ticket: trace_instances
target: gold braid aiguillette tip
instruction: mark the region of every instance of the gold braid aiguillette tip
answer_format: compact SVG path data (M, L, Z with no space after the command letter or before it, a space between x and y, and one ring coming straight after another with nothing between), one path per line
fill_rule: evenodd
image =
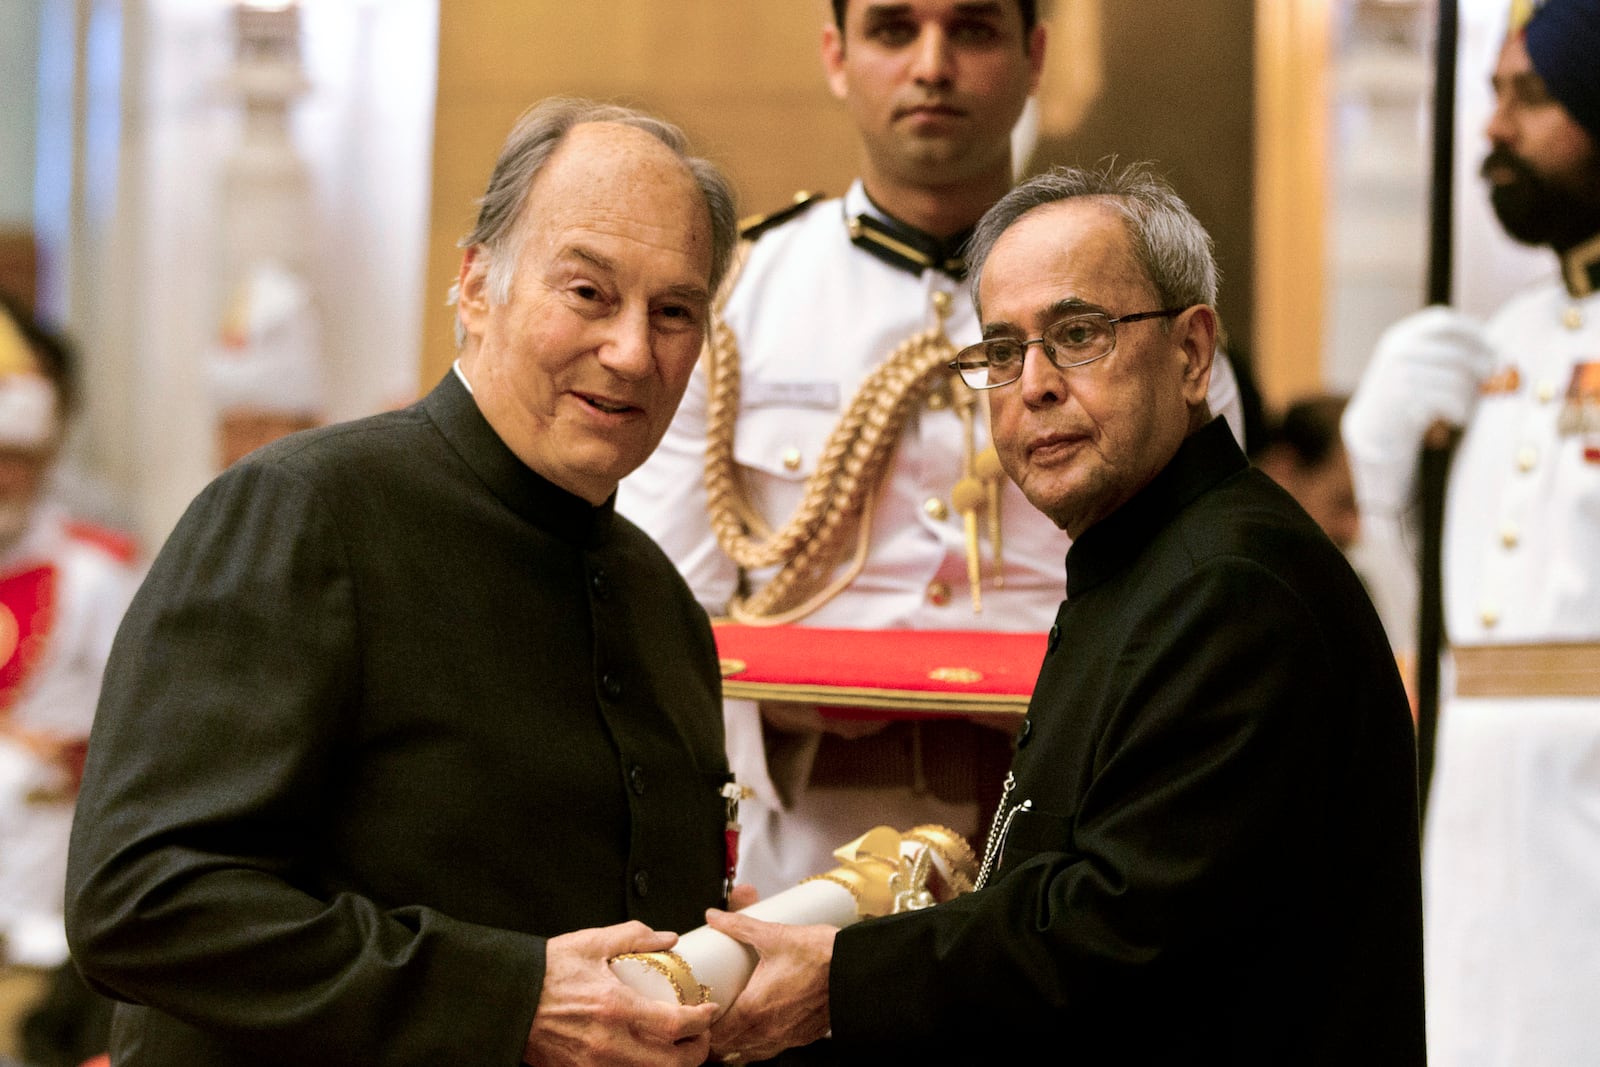
M1005 475L996 448L991 445L978 454L975 461L975 472L984 484L989 504L987 516L995 569L994 582L996 587L1003 587L1004 577L1001 517L1001 484Z
M978 539L978 513L986 507L986 494L982 483L972 476L958 480L952 491L952 504L963 517L965 530L967 566L974 611L981 612L981 564Z

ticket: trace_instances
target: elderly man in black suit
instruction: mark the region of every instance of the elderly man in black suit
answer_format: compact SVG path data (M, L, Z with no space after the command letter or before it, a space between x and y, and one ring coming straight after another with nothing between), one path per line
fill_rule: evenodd
M1250 466L1205 399L1216 333L1214 264L1206 231L1166 185L1134 167L1124 172L1059 171L1020 185L983 218L971 252L983 339L955 360L968 384L986 392L1002 465L1032 503L1070 534L1066 590L986 851L978 890L947 904L842 929L772 926L738 914L712 913L713 926L750 943L764 956L747 990L713 1029L713 1046L730 1059L757 1058L832 1030L831 1055L842 1062L1004 1062L1039 1048L1081 1063L1272 1065L1423 1064L1418 834L1414 750L1408 707L1384 634L1359 582L1333 544L1287 494Z
M713 167L690 157L676 128L625 109L554 100L530 111L512 132L493 176L457 282L461 359L427 397L407 410L289 437L240 462L199 495L162 551L118 635L91 744L70 862L69 933L77 962L93 985L118 998L113 1061L127 1065L340 1064L697 1064L706 1057L710 1008L649 1004L613 980L605 960L622 951L663 949L723 896L726 769L714 644L706 617L657 546L611 509L616 482L646 458L669 423L694 364L734 236L732 195Z

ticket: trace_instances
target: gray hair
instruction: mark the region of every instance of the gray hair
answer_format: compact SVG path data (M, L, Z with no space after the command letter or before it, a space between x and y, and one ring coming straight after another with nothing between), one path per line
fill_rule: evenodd
M605 122L630 126L646 132L670 148L688 168L700 190L711 222L712 254L709 291L716 292L728 268L737 238L737 223L733 190L718 168L707 160L690 155L688 140L677 126L632 108L569 97L551 97L531 107L519 117L505 141L482 199L476 225L457 245L463 249L482 244L489 256L488 295L492 303L502 304L509 300L522 237L517 224L535 179L573 128L586 123ZM465 331L458 319L455 330L458 348L465 340ZM454 304L459 296L456 286L452 286L448 302Z
M969 245L968 258L975 304L985 262L1003 233L1031 211L1057 202L1084 197L1102 198L1123 215L1136 261L1157 293L1160 307L1186 307L1196 304L1215 305L1219 277L1210 236L1181 198L1145 164L1135 163L1119 168L1110 160L1097 169L1059 167L1021 183L998 202L980 220Z

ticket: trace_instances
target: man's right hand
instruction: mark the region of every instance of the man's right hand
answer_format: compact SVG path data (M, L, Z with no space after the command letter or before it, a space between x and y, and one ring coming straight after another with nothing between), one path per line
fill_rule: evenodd
M690 1067L703 1063L709 1054L709 1029L716 1007L713 1003L687 1007L650 1001L623 985L612 973L607 960L622 953L664 951L677 943L676 934L654 931L635 921L608 927L577 931L547 941L544 985L524 1054L524 1062L539 1067L587 1067L591 1065L680 1065Z
M755 949L761 958L747 985L718 1020L712 1034L716 1053L724 1064L738 1064L768 1059L787 1049L817 1041L829 1031L829 971L837 929L824 925L789 925L766 922L745 915L712 909L706 913L710 927Z

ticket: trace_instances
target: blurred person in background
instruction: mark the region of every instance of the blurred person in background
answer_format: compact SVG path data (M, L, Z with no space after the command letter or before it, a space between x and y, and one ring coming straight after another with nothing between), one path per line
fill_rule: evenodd
M1280 417L1268 423L1265 442L1252 456L1254 463L1287 490L1341 550L1348 551L1356 542L1360 532L1360 519L1346 451L1340 435L1340 421L1348 400L1341 396L1322 395L1303 398L1290 405Z
M66 341L44 328L15 300L0 294L0 1054L25 1052L29 1063L79 1062L85 1053L103 1048L110 1007L83 987L69 963L63 923L63 898L68 841L86 744L113 635L139 579L130 540L114 532L74 522L48 492L49 479L77 401L74 355Z
M1486 324L1440 306L1409 316L1386 331L1343 421L1365 521L1399 521L1413 513L1421 442L1436 426L1463 430L1449 476L1443 528L1443 606L1452 662L1441 678L1442 699L1425 839L1429 1058L1436 1067L1551 1067L1600 1063L1600 714L1600 0L1548 0L1508 34L1491 77L1496 104L1485 131L1488 143L1482 171L1496 216L1507 234L1522 243L1550 249L1553 276L1511 297Z

